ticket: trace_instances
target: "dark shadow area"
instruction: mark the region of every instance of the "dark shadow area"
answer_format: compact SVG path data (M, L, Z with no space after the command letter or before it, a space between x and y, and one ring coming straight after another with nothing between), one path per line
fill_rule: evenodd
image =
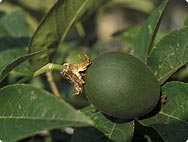
M93 127L83 127L75 129L75 132L73 136L72 137L71 142L90 142L88 141L97 142L113 142L112 140L108 139L109 138L105 136L102 132L97 129Z
M5 86L8 85L8 79L7 78L3 79L0 83L0 89Z
M187 82L188 82L188 75L185 73L184 73L187 67L187 64L183 66L174 73L173 73L171 77L169 78L168 79L166 82L174 81Z
M127 123L132 121L134 119L122 119L111 116L104 113L102 113L106 118L114 123Z
M15 48L27 47L29 43L30 38L28 37L13 38L7 37L9 38L0 38L0 51L6 50L9 49L14 48L17 47Z
M81 45L84 45L90 47L95 43L96 43L98 39L97 38L96 27L97 29L96 25L96 21L95 20L97 19L94 19L98 16L97 15L96 13L92 13L88 14L86 13L83 17L85 18L82 18L82 22L85 32L85 36L83 37L82 38L80 42Z
M135 125L134 136L132 140L132 142L164 142L163 140L156 131L157 130L155 130L151 127L146 127L140 124L138 123L140 122L135 121Z
M5 12L1 11L0 12L0 20L5 14Z
M30 137L17 141L18 142L41 142L45 141L45 137L41 135L37 134L39 135L32 136L34 137Z
M61 142L65 141L66 142L70 142L71 140L72 135L65 132L61 132L63 131L59 129L55 129L50 131L51 139L52 142Z
M163 122L165 123L154 123L153 122L152 127L147 127L142 125L137 122L136 123L136 127L135 129L133 142L143 142L141 141L136 140L141 137L144 136L144 138L148 138L148 135L151 141L152 139L152 142L164 142L163 138L164 139L168 140L170 142L186 142L187 139L188 141L188 125L186 125L187 121L176 121L175 119L173 122L171 118L172 123ZM151 128L153 127L157 128L157 132L155 129ZM160 132L160 136L159 134ZM144 142L146 141L142 141Z

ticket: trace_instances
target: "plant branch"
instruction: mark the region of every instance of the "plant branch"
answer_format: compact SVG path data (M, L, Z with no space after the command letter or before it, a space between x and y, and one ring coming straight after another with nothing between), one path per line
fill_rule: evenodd
M53 77L52 72L47 72L46 75L51 89L53 94L58 97L60 96L60 94L54 81Z

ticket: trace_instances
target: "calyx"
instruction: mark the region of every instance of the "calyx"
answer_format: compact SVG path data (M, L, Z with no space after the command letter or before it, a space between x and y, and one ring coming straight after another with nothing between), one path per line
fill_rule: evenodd
M73 95L78 95L82 93L83 91L83 84L86 82L83 80L83 76L85 76L84 71L86 71L88 67L91 63L90 57L85 54L85 60L79 63L72 64L70 63L65 63L63 64L64 68L61 72L61 75L71 83L74 87L76 91Z

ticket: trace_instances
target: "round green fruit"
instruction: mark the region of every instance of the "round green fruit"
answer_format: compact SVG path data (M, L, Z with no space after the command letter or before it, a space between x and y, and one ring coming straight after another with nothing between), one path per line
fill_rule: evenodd
M95 59L94 59L92 63L89 67L86 72L86 76L84 78L85 82L84 89L86 96L91 103L95 106L101 111L107 114L118 118L127 119L133 119L144 115L148 113L153 110L156 106L159 100L160 96L160 86L156 78L149 68L137 58L131 55L125 53L117 52L110 52L99 56Z

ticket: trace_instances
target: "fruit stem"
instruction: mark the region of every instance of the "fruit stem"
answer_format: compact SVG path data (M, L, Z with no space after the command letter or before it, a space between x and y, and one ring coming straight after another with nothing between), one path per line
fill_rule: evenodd
M33 77L35 77L46 72L57 71L62 71L64 67L65 66L57 64L51 63L49 63L47 64L38 70L34 73Z

